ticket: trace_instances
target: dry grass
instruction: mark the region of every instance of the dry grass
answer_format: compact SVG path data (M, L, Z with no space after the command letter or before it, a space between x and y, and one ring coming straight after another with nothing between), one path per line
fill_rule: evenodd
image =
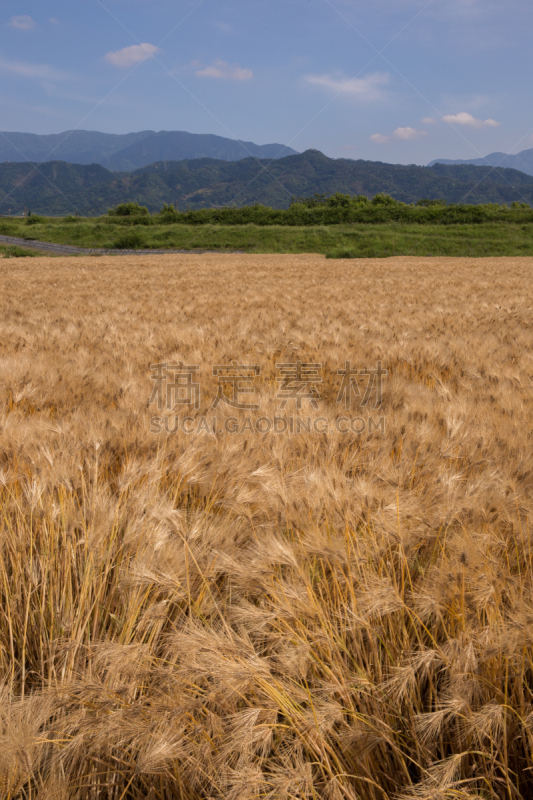
M100 800L155 799L383 800L387 798L532 798L533 725L532 403L533 259L338 261L314 256L142 256L93 259L21 259L0 262L0 789L1 798ZM276 409L274 366L280 360L324 361L328 375L349 360L371 367L381 357L390 374L384 396L385 435L152 435L149 431L150 364L165 360L201 365L205 393L199 415L205 414L215 391L210 366L236 359L264 365L263 414ZM325 383L322 416L338 415L333 378Z

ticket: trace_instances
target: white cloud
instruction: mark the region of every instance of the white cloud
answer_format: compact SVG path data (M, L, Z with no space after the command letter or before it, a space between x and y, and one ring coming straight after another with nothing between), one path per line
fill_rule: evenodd
M68 80L72 77L67 73L57 70L51 66L45 65L33 64L26 62L10 61L0 58L0 71L6 72L28 78L32 78L55 81L61 81Z
M389 136L381 134L375 134L370 137L370 141L380 144L389 143L393 141L409 141L414 140L422 136L426 136L428 132L421 130L419 131L410 127L399 127Z
M380 134L374 134L369 137L370 141L381 144L383 143L387 143L391 141L391 137Z
M211 65L197 70L195 76L202 77L238 81L247 81L253 79L253 71L250 69L243 68L236 64L231 65L220 59L216 59ZM197 62L193 62L192 66L198 66Z
M383 93L381 87L389 83L389 75L385 73L374 73L362 78L358 78L352 79L325 74L326 75L307 75L305 79L307 83L328 90L333 93L337 94L341 93L359 98L365 100L377 100L383 98Z
M444 121L451 124L469 126L474 128L497 127L501 124L493 119L481 120L477 119L467 112L461 112L455 115L445 115L443 118Z
M118 67L129 67L139 63L159 52L159 47L148 43L143 44L130 46L117 51L107 53L105 59L110 63Z
M418 138L421 136L426 136L428 132L424 131L418 131L410 127L400 127L395 130L393 134L393 138L400 140L413 140Z
M422 120L423 124L429 125L433 125L436 124L436 120L435 119L430 117L427 117Z
M35 23L32 17L28 15L23 15L19 16L12 16L8 24L11 27L22 30L31 30L35 28Z

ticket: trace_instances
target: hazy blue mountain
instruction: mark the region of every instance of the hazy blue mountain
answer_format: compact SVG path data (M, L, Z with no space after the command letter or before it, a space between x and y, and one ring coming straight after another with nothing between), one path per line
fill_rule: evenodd
M78 164L99 164L115 171L131 171L155 162L169 160L176 161L206 157L222 160L233 161L249 157L273 159L293 154L297 151L279 144L259 145L249 142L243 142L213 135L162 131L157 133L151 130L122 135L76 130L58 134L44 135L4 132L0 134L0 162L38 162L61 161Z
M427 166L431 167L438 163L448 165L468 165L510 168L521 171L529 175L533 176L533 149L527 149L515 155L510 155L500 152L493 153L483 158L463 160L436 159Z
M156 212L166 203L176 203L179 209L253 205L259 203L276 208L288 208L292 198L339 192L352 195L363 194L370 197L383 191L404 202L411 203L421 199L442 199L449 203L491 203L506 204L515 201L533 203L533 178L518 170L462 165L436 165L431 168L329 158L314 149L303 153L273 161L250 158L232 162L207 158L179 161L164 161L129 172L112 172L99 165L75 165L62 162L51 162L38 166L16 163L0 164L0 214L21 213L25 206L37 214L64 215L78 211L83 215L98 216L122 202L135 201Z
M36 162L63 161L79 164L99 164L106 166L111 156L123 149L149 136L154 135L153 130L121 135L103 133L92 131L74 130L57 134L43 135L24 133L2 132L0 136L0 162Z
M120 171L134 170L158 162L167 161L190 160L202 158L210 158L227 161L236 161L250 157L261 159L276 159L296 154L295 150L280 144L257 145L251 142L245 142L208 134L192 134L185 132L171 132L161 131L132 144L115 154L107 165L109 169Z

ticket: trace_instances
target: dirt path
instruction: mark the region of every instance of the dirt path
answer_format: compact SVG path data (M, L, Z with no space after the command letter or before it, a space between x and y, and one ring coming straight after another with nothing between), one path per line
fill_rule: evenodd
M19 237L15 237L0 235L0 244L11 246L15 245L29 249L34 249L43 252L49 252L58 255L118 255L165 254L190 254L217 253L217 251L201 250L167 249L151 249L147 250L133 249L114 249L92 248L84 248L35 240L29 240Z

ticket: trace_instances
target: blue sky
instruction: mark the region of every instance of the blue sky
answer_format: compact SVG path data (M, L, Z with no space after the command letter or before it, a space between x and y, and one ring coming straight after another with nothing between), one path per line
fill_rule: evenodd
M533 105L531 101L531 35L533 31L533 2L526 0L336 0L75 0L3 0L0 13L0 130L51 134L74 128L119 133L149 129L210 133L262 143L281 142L301 151L315 147L330 156L424 164L435 158L475 158L497 150L514 152L533 147Z

